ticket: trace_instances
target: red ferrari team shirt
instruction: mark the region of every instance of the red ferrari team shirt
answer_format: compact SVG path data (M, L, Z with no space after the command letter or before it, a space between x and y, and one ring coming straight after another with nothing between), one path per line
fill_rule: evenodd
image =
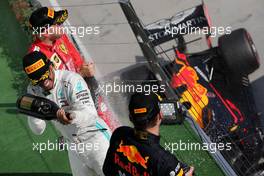
M53 45L49 45L44 43L40 40L38 39L33 43L29 49L29 52L35 51L39 51L45 54L50 60L53 64L55 69L64 70L68 70L76 72L79 72L80 68L84 61L81 55L80 55L78 51L72 43L68 38L65 34L55 41Z

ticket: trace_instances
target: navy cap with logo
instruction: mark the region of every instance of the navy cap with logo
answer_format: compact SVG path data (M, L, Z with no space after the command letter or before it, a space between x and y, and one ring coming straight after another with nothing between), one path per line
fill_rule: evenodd
M49 67L51 64L51 63L43 53L38 51L34 51L24 56L23 61L23 68L27 75L31 81L32 84L35 85L39 83L39 82L48 78L49 76Z
M159 96L160 95L158 95L154 93L150 93L149 95L142 93L136 93L132 95L129 104L129 116L131 121L135 124L137 124L142 125L147 123L156 117L156 116L160 111L160 109L159 104L161 100Z
M34 11L31 15L29 19L29 22L32 28L48 27L49 26L56 24L62 24L68 17L68 12L65 8L65 10L55 11L54 9L46 7L42 7Z

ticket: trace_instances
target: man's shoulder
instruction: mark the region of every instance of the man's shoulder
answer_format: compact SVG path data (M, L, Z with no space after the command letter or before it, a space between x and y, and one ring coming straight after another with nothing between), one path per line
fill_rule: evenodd
M58 81L64 84L71 85L70 87L67 88L73 88L72 86L76 86L83 89L84 88L86 84L84 80L78 73L66 70L55 70L56 77L57 81Z
M73 81L77 79L77 80L79 79L83 79L80 74L77 73L72 71L66 70L55 70L56 74L60 76L58 77L60 77L65 80Z
M116 128L113 133L112 136L114 138L125 136L127 137L133 132L133 128L126 126L123 126Z
M40 46L36 43L38 42L33 42L28 49L29 54L31 52L37 51L40 51Z
M60 38L60 39L65 40L67 40L68 42L69 39L67 35L65 34L63 34Z
M37 39L35 40L34 40L32 44L30 46L28 50L28 52L38 51L42 51L42 53L44 49L45 51L46 47L44 46L46 46L41 40Z
M133 128L128 126L123 126L116 128L113 133L117 133L128 132L133 131Z
M54 46L50 46L46 44L42 41L39 39L35 39L37 40L34 40L32 44L30 46L28 50L28 52L39 51L44 52L44 53L49 51L50 48ZM68 43L69 41L69 40L66 34L63 34L60 38L56 39L56 42L54 42L54 45L60 45L62 43L66 43L64 42Z
M28 84L27 89L27 93L32 94L38 96L43 96L43 89L41 87L37 86L33 86L32 84Z
M67 45L69 43L67 42L71 42L70 41L67 35L65 34L64 33L61 37L56 40L56 44L61 44L62 43Z

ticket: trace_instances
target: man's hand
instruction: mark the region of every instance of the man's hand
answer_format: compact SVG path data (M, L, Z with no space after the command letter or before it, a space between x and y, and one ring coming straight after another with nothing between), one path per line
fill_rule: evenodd
M95 66L93 62L87 62L89 63L84 63L81 67L79 72L82 77L93 77L95 74Z
M57 116L57 120L61 123L65 125L67 125L71 123L72 122L72 118L71 115L66 115L66 114L65 112L62 108L58 110L56 114Z
M191 166L189 170L185 175L186 176L193 176L194 174L194 167Z

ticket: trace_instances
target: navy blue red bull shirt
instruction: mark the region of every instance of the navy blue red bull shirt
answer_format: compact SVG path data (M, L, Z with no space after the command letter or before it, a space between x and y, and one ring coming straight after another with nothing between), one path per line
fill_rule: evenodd
M103 171L106 176L183 176L189 169L189 167L177 160L177 158L169 152L164 149L160 144L160 137L153 134L147 133L149 132L135 130L134 128L128 127L118 127L114 132L111 137L110 144L103 167Z

